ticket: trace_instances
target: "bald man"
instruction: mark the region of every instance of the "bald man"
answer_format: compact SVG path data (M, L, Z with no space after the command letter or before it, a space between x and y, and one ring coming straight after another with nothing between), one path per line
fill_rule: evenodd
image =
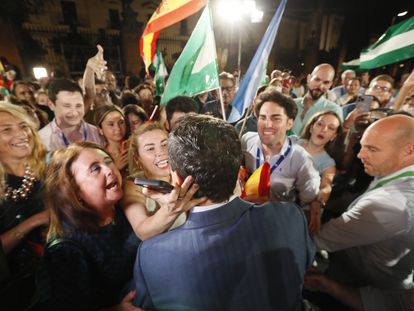
M315 67L311 74L307 75L307 82L308 90L304 97L295 99L294 100L298 108L298 112L293 125L292 130L296 135L300 136L304 127L308 122L316 113L328 110L336 113L342 121L343 117L342 109L336 104L326 98L326 94L332 85L335 74L334 68L330 64L324 63Z
M404 115L394 115L378 121L367 128L361 140L361 150L358 155L364 166L365 172L375 178L365 193L356 199L343 215L326 223L315 239L318 248L332 252L331 261L328 271L330 278L320 275L310 274L307 278L307 287L315 286L359 310L414 310L414 285L412 275L414 264L414 119Z

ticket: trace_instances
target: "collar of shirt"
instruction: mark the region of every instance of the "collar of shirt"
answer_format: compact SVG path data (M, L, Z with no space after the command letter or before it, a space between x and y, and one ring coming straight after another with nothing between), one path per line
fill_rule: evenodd
M408 166L393 173L383 177L378 178L374 178L374 179L371 183L368 189L370 189L374 188L377 184L383 180L389 179L409 171L414 171L414 164Z
M193 207L190 211L190 213L195 213L204 212L212 210L219 208L224 205L230 202L236 198L238 196L233 195L229 200L222 201L222 202L204 206L197 206Z
M57 124L56 118L54 118L50 123L52 131L52 133L60 134L63 132ZM79 125L78 132L80 133L82 132L82 128L85 128L85 121L81 120L80 127Z
M279 153L271 156L268 160L269 164L271 165L275 163L276 161L280 156L281 155L285 153L288 148L289 144L288 142L288 138L286 135L284 143ZM260 160L261 164L263 164L265 159L264 160L264 156L262 146L259 135L257 133L257 140L256 145L260 150ZM263 159L263 163L262 161Z

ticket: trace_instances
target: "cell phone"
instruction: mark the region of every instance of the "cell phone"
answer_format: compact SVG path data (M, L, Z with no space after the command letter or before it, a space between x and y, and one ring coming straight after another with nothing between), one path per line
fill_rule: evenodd
M357 108L362 112L367 112L370 110L373 99L373 96L367 95L362 95L357 97L356 108Z
M166 193L170 193L174 188L172 185L167 182L161 180L147 179L138 178L134 178L134 184L147 188L151 190L166 194Z

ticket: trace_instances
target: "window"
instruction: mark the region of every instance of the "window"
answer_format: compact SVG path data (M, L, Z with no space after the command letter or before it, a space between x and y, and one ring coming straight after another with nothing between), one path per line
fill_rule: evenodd
M113 29L119 29L120 27L120 21L119 14L118 10L114 9L109 9L109 16L110 28Z

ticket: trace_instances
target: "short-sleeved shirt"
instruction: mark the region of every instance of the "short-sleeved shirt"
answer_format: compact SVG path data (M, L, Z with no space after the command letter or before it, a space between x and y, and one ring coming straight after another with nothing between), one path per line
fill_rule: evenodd
M336 113L343 122L343 113L341 107L327 99L322 95L314 104L310 106L302 121L301 116L304 110L304 97L295 99L294 100L297 106L298 110L292 129L292 130L295 135L300 136L302 131L305 126L314 115L320 112L327 111L332 111Z
M64 135L62 131L57 124L55 119L48 124L39 131L39 134L42 141L46 147L49 151L53 151L58 149L68 147L69 143ZM95 143L102 145L102 140L99 134L98 130L95 126L84 121L81 121L79 132L83 138L81 141L87 141Z
M322 175L324 171L328 168L337 166L333 158L324 150L322 153L315 155L311 155L313 163L315 168L319 173L321 175ZM304 141L305 140L302 139L298 140L298 144L303 145Z

